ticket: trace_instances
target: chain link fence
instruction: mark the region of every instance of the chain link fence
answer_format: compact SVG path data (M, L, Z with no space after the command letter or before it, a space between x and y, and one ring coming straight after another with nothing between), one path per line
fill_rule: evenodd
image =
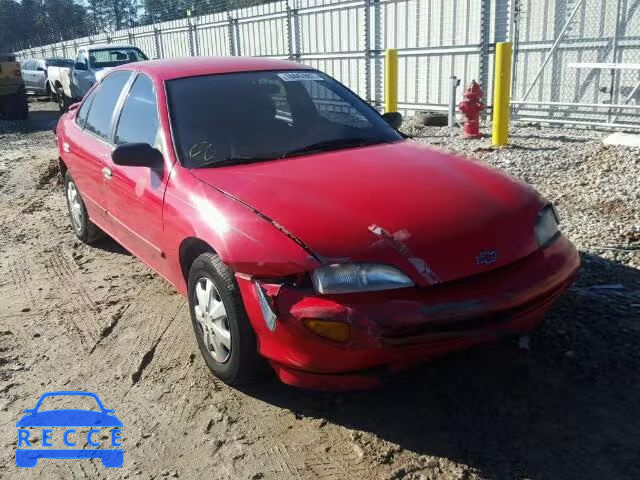
M515 43L516 57L512 99L516 119L553 123L607 126L621 128L639 128L638 116L640 109L640 0L520 0L517 9Z
M78 47L102 43L126 43L139 47L151 58L209 55L246 55L286 58L316 67L333 76L377 107L382 107L384 56L385 48L397 48L399 52L398 102L400 111L411 113L417 110L447 111L450 76L456 75L464 88L475 78L485 90L487 104L491 105L494 42L511 40L514 44L514 59L512 97L513 119L527 121L639 128L640 94L640 0L282 0L260 5L142 26L21 50L18 58L74 57Z
M448 98L448 76L457 75L465 85L473 79L488 78L488 65L482 53L488 51L488 36L482 34L484 28L482 13L489 0L289 0L132 28L21 50L17 53L20 59L58 57L73 58L78 47L104 43L126 43L139 47L151 58L164 58L205 55L244 55L286 58L313 66L330 74L377 107L382 107L383 87L384 49L399 48L399 108L405 112L423 109L446 111Z

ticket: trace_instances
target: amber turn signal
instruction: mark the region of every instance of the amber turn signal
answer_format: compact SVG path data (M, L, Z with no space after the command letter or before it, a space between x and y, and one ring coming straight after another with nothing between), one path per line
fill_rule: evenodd
M350 336L350 328L349 324L342 322L322 320L312 319L304 319L304 325L318 335L331 340L339 342L344 342L348 340Z

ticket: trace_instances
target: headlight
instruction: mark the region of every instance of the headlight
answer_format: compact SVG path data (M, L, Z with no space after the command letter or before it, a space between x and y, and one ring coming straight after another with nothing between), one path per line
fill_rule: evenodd
M312 272L311 277L314 288L317 293L322 294L374 291L403 288L415 285L405 274L393 267L384 265L362 263L360 264L335 264L320 268Z
M535 227L535 230L538 246L543 247L552 242L560 234L558 226L559 224L559 219L555 207L551 204L549 204L540 211Z

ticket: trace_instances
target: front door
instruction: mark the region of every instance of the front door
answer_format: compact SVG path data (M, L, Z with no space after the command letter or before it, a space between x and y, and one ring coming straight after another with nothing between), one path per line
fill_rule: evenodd
M107 207L114 233L124 246L163 275L168 274L166 261L162 248L163 223L162 219L163 199L170 167L166 165L156 168L124 166L114 164L109 157L107 165L111 172L111 176L107 183ZM162 151L156 94L152 80L144 74L139 74L134 81L125 101L116 124L113 142L116 146L128 143L146 143Z
M82 98L91 87L95 80L94 73L90 70L90 66L88 58L84 52L80 52L76 60L76 66L72 69L71 76L71 83L70 88L72 97L77 98ZM83 69L75 68L80 65L84 65Z

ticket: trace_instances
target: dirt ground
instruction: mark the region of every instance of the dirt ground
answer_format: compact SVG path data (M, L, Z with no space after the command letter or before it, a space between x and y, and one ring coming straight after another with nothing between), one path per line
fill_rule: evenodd
M582 251L583 269L576 285L552 310L544 327L532 337L529 350L518 349L514 342L505 342L446 357L397 377L381 389L353 394L327 394L291 389L273 380L242 392L228 387L212 376L200 356L193 337L186 302L168 284L108 238L92 248L79 243L72 234L61 188L49 163L57 158L51 129L58 118L53 104L31 101L32 117L25 123L0 123L0 408L0 478L92 478L389 479L571 479L640 479L640 273L636 249L630 248L621 262L591 251ZM86 390L96 392L124 423L122 432L125 461L123 469L104 469L98 460L41 460L35 469L18 469L13 462L18 433L15 424L25 408L32 408L41 393L55 390Z

